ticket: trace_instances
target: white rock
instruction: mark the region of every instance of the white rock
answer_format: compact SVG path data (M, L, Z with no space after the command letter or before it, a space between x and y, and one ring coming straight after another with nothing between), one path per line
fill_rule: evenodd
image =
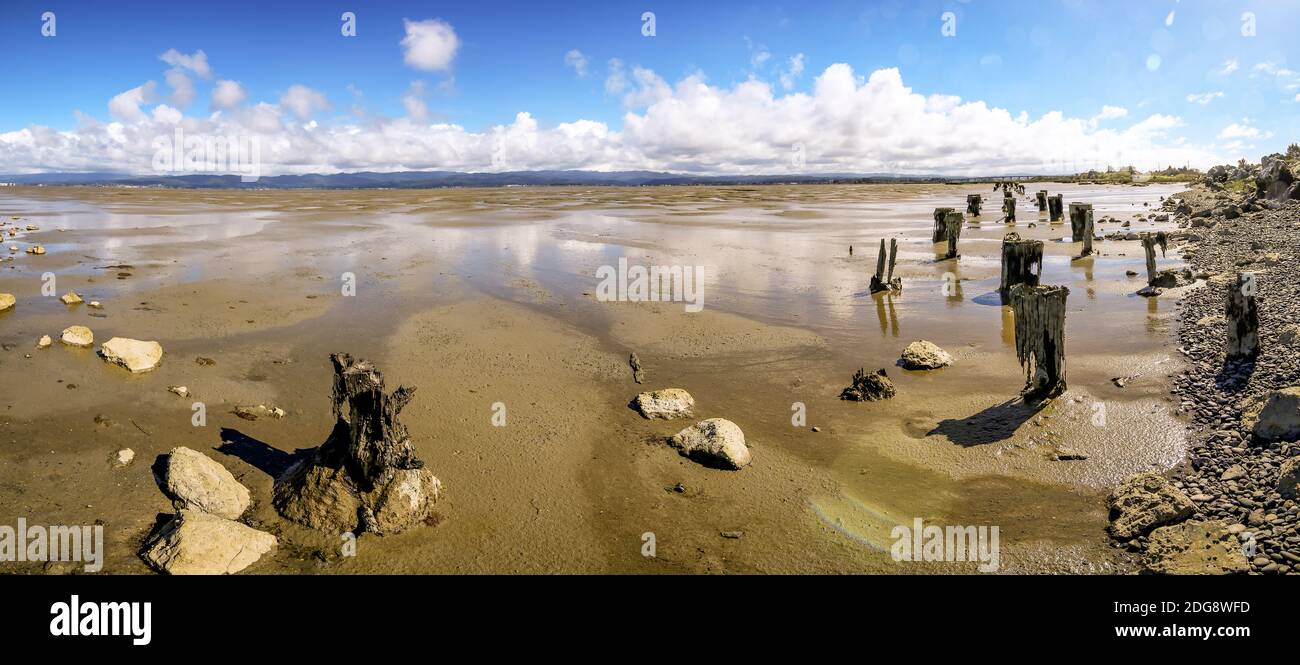
M190 396L190 392L186 386L169 386L167 390L183 398Z
M907 346L902 355L903 365L906 369L935 369L953 364L953 358L949 353L931 342L925 340L921 340L912 343Z
M687 391L677 388L668 388L660 390L640 393L634 400L635 407L646 419L671 419L692 416L695 403L693 398Z
M88 303L89 307L97 309L101 309L102 308L102 304L98 301L92 301Z
M158 479L160 487L171 498L178 509L195 509L229 519L236 519L248 508L250 501L249 492L225 467L197 451L184 447L176 447L170 452L162 470L162 477Z
M196 574L207 575L234 574L251 565L276 546L277 541L274 536L237 522L197 511L181 510L145 543L141 557L159 572L180 575Z
M6 311L12 309L16 304L16 299L14 295L7 293L0 293L0 312Z
M740 469L749 464L752 459L742 431L734 422L720 418L713 418L701 421L681 431L669 439L669 443L684 455L707 466L713 466L732 469Z
M106 361L125 367L134 373L144 372L154 369L160 361L163 355L163 349L157 341L144 341L127 338L115 337L101 345L100 354Z
M27 249L25 253L36 255L42 255L46 253L46 251L44 247L40 245L35 245Z
M35 348L41 349L45 349L49 348L52 344L52 338L48 335L44 335L39 338Z
M116 452L114 456L114 462L120 466L125 466L130 464L134 460L135 454L133 450L129 448L125 448Z
M74 291L70 291L59 298L65 304L69 305L80 304L84 302L82 297Z
M74 325L64 329L61 335L61 342L67 345L81 347L89 347L93 345L94 341L93 332L87 327L78 325Z
M256 420L262 417L268 417L278 419L285 417L286 413L282 408L260 405L237 405L235 409L235 413L246 420Z

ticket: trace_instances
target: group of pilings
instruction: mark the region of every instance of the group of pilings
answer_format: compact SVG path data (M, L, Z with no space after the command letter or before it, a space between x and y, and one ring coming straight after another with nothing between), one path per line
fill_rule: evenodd
M885 239L881 238L876 270L871 280L869 290L873 294L883 291L901 291L901 278L893 277L897 256L897 238L891 238L889 244L888 259L887 259Z

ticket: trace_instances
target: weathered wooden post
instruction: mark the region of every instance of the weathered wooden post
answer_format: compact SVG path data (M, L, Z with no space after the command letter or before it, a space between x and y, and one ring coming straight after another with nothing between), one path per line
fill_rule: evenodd
M982 196L979 194L969 194L967 197L967 213L974 216L979 216L982 200Z
M869 289L872 294L887 290L901 291L901 279L896 280L893 276L897 255L897 238L891 238L888 256L888 261L886 261L886 249L885 240L881 239L876 271L871 280Z
M1015 209L1016 205L1016 201L1014 197L1008 196L1003 198L1003 210L1005 217L1005 222L1010 223L1014 223L1016 220L1016 213Z
M1258 314L1255 297L1258 291L1255 273L1237 273L1235 283L1229 285L1225 316L1227 320L1227 359L1245 359L1254 358L1259 353Z
M1049 222L1058 222L1062 221L1063 213L1063 195L1057 194L1048 197Z
M932 236L932 242L936 243L941 242L946 238L945 231L944 221L946 214L954 211L954 208L943 207L934 209L934 224Z
M1094 230L1093 208L1092 204L1076 203L1071 203L1070 207L1072 238L1072 242L1083 242L1083 248L1081 256L1087 256L1092 254L1092 241Z
M1026 372L1026 384L1022 392L1026 399L1042 399L1054 397L1066 389L1066 373L1064 330L1066 299L1069 293L1068 287L1020 284L1012 287L1010 293L1015 322L1015 340L1018 359Z
M1036 194L1036 200L1039 212L1047 211L1048 206L1047 202L1048 194L1047 190L1039 190Z
M1018 284L1035 286L1039 285L1044 244L1042 241L1022 239L1017 233L1012 232L1004 236L1001 251L1001 279L999 291L1004 304L1008 302L1010 288Z
M958 257L957 247L963 224L963 215L959 212L947 212L944 219L944 232L948 245L945 259L953 259Z
M1167 249L1167 235L1163 232L1154 233L1144 232L1140 234L1140 239L1145 252L1145 263L1148 279L1148 285L1157 286L1158 274L1155 252L1155 246L1160 246L1161 256L1164 257Z

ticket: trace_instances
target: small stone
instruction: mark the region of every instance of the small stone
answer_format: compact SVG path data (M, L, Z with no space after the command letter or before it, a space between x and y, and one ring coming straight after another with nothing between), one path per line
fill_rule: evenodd
M685 390L678 388L668 388L660 390L640 393L633 401L633 406L645 419L663 419L667 420L692 416L695 405L693 397Z
M83 347L83 348L93 346L94 341L93 332L87 327L78 325L74 325L67 328L62 331L61 338L62 343L70 346Z
M814 425L811 429L812 432L817 433L821 431L820 427Z
M128 448L118 450L114 455L114 463L119 466L125 466L130 464L135 458L135 454L133 450Z
M750 463L751 457L743 432L734 422L720 418L712 418L697 423L681 431L669 439L669 444L678 449L683 455L704 465L736 470L742 469Z
M98 309L102 309L102 304L98 301L90 301L87 305L91 308Z
M1280 467L1276 488L1277 492L1284 498L1300 498L1300 457L1292 457L1283 462Z
M39 255L43 255L47 252L44 247L40 245L34 245L26 250L26 254Z
M720 536L727 539L739 539L743 537L743 532L734 530L732 531L724 531L720 532Z
M147 372L157 367L163 355L163 349L157 341L144 341L119 337L115 337L101 345L99 353L106 361L126 368L133 373Z
M179 396L183 398L189 397L190 393L189 389L185 386L170 386L166 389L170 392Z
M52 344L52 338L48 335L42 335L38 340L36 346L37 349L48 349Z
M0 312L6 311L12 309L16 304L16 299L14 295L7 293L0 293Z
M931 342L924 340L919 340L908 345L904 351L901 358L904 369L936 369L953 364L953 358L949 353Z
M1086 460L1090 457L1088 455L1068 448L1059 448L1054 455L1054 459L1057 461L1077 461Z
M1238 479L1246 476L1247 474L1245 467L1239 464L1234 464L1227 469L1221 474L1220 479L1225 481Z
M59 298L65 305L74 305L84 303L83 299L79 294L74 291L70 291Z
M235 414L243 419L253 421L263 417L267 417L278 419L285 417L286 413L283 409L259 404L248 406L240 405L235 407Z

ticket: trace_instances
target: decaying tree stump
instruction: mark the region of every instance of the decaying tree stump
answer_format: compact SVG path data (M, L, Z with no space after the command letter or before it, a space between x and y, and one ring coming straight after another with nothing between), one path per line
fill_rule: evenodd
M1008 302L1010 288L1018 284L1035 286L1039 284L1044 243L1038 240L1024 240L1015 232L1006 235L1003 240L1001 254L1001 279L999 291L1004 304Z
M901 291L901 279L893 278L897 255L897 238L891 238L888 255L888 261L886 261L886 249L885 240L881 239L876 271L871 280L869 289L872 294L885 290Z
M441 491L441 484L417 457L406 429L397 416L410 401L416 389L403 387L386 394L382 377L368 360L355 360L347 354L330 354L334 366L333 411L336 421L327 441L276 478L272 503L283 517L312 528L336 532L398 533L425 521Z
M1092 243L1094 228L1093 208L1092 204L1078 203L1070 203L1070 219L1073 242L1082 242L1084 246L1080 256L1087 256L1093 254Z
M1237 273L1235 283L1229 284L1225 314L1227 321L1227 359L1247 359L1257 357L1259 350L1259 326L1257 306L1255 297L1258 291L1255 273Z
M1036 194L1036 200L1039 212L1045 212L1048 208L1048 190L1039 190Z
M1058 222L1062 221L1063 213L1063 195L1057 194L1048 197L1049 222Z
M979 194L969 194L967 197L967 213L974 216L979 216L982 202L982 196Z
M1178 273L1172 270L1158 270L1155 255L1155 247L1160 247L1161 257L1165 257L1168 241L1168 234L1164 231L1152 233L1146 232L1140 233L1140 239L1144 249L1149 288L1139 292L1143 295L1156 295L1160 293L1159 289L1177 287L1180 283Z
M1070 291L1065 286L1031 286L1022 284L1011 287L1010 292L1015 322L1015 339L1018 358L1026 373L1026 384L1022 392L1026 399L1047 399L1060 394L1066 387L1066 374L1064 332L1066 299Z
M1002 209L1007 223L1014 223L1016 220L1016 198L1009 196L1003 198L1003 204Z
M932 242L936 243L944 241L946 237L945 232L944 219L947 214L954 211L954 208L944 207L934 209L934 223L932 235Z
M944 223L944 238L947 242L947 252L944 259L953 259L959 256L957 249L958 243L962 229L964 219L962 213L958 212L949 212L945 214Z

